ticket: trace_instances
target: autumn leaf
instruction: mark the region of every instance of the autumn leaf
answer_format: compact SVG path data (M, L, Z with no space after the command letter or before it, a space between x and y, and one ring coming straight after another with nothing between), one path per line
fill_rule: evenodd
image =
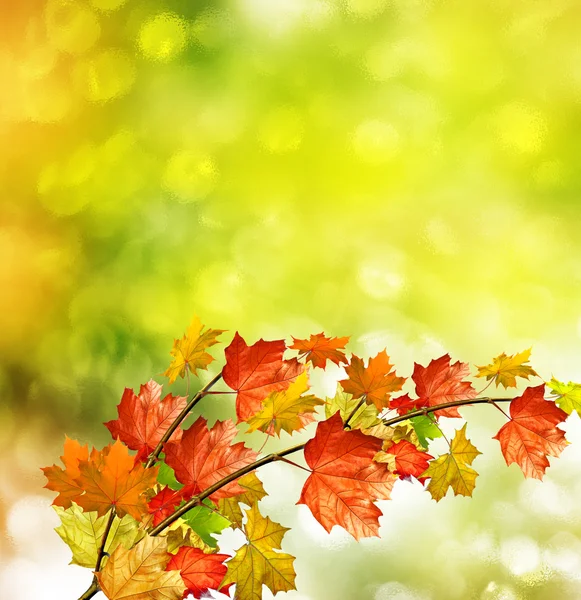
M159 534L165 537L167 541L167 551L173 555L183 546L201 549L204 553L214 553L215 549L204 542L198 534L194 532L188 524L183 519L178 518Z
M207 554L196 548L182 547L175 556L172 556L166 567L166 571L178 570L186 587L185 597L190 594L199 599L206 596L210 589L227 593L227 589L219 587L227 572L227 568L223 563L231 556L223 554Z
M375 426L361 430L364 434L373 436L383 440L384 449L391 444L395 444L404 440L411 442L415 447L422 450L426 449L421 444L414 428L410 422L408 421L395 426L387 426L381 422Z
M153 525L156 526L162 522L167 517L174 513L176 508L180 505L183 499L183 494L181 490L176 491L166 486L156 493L148 503L148 512L153 515Z
M186 587L178 571L165 571L171 556L167 551L167 540L162 536L155 537L147 536L128 551L120 545L111 556L107 563L101 571L96 573L100 587L109 600L181 600Z
M261 482L254 471L238 479L238 483L244 490L244 492L233 497L220 499L218 507L220 513L225 517L234 525L240 529L244 526L242 525L243 515L239 504L244 504L250 507L267 495Z
M420 445L425 448L428 448L429 444L428 440L436 439L442 437L442 433L432 418L428 415L420 415L409 420L413 427L417 435Z
M450 402L475 398L477 394L471 383L462 379L470 375L469 364L458 361L451 365L450 355L446 354L437 359L433 359L427 367L415 363L412 379L416 385L415 389L418 399L412 399L407 395L393 400L390 406L398 408L399 414L406 414L409 409L416 409L424 407L431 407ZM446 408L432 413L437 417L452 417L461 418L457 407Z
M164 445L165 462L175 470L176 479L186 486L190 486L192 496L196 495L239 469L250 464L256 460L257 453L240 442L231 444L238 431L231 420L223 421L217 421L209 431L206 419L199 417L191 427L185 431L181 440L177 442L170 442ZM244 489L234 480L220 489L210 496L211 500L216 502L223 498L242 493Z
M349 379L339 381L345 392L352 394L354 398L364 397L368 404L374 404L379 412L388 406L391 393L401 390L406 378L399 377L391 370L393 366L389 362L389 357L384 349L374 357L369 359L367 368L362 359L353 355L350 364L344 368Z
M293 338L293 343L289 348L294 349L299 351L301 356L305 356L307 362L311 362L314 367L325 368L327 359L338 365L348 362L343 351L350 337L335 337L331 338L327 337L322 333L310 336L309 340Z
M531 376L537 376L538 374L529 365L523 364L529 361L530 354L532 349L530 348L522 352L508 357L504 352L496 357L491 364L484 366L477 366L479 371L476 377L486 377L487 382L494 378L496 388L500 384L506 388L511 387L516 387L516 377L522 377L527 379Z
M284 361L282 357L286 347L284 340L268 341L260 340L249 347L237 331L231 344L225 350L226 362L222 374L224 382L232 389L237 391L236 404L236 411L239 422L246 421L261 410L263 401L270 393L287 389L292 381L304 370L304 366L295 359Z
M329 419L318 424L315 437L307 442L304 452L305 459L312 471L304 485L298 504L307 504L314 516L329 533L334 525L342 526L357 539L378 535L380 510L374 503L375 500L389 499L395 476L387 471L383 465L373 461L374 456L381 450L382 441L359 431L345 431L339 412Z
M305 370L289 386L286 390L271 392L263 402L262 409L247 421L249 426L248 433L259 430L272 435L280 436L282 430L290 434L303 428L306 424L304 417L314 412L317 406L324 404L324 401L313 395L302 395L309 390L308 374Z
M581 417L581 384L570 382L566 384L557 380L553 377L547 384L556 396L555 403L568 414L572 414L575 410Z
M206 352L206 349L218 343L217 337L227 330L208 329L204 331L200 320L196 315L193 319L187 331L183 338L174 340L173 348L170 353L173 357L169 367L163 374L169 378L169 384L174 383L178 376L184 377L188 368L194 375L197 375L197 369L207 369L208 365L214 360L212 356Z
M79 465L80 475L76 480L85 492L76 498L75 502L86 511L96 511L101 516L114 506L119 517L129 514L137 520L147 513L147 505L144 493L155 485L157 474L157 467L145 469L141 463L134 464L134 458L129 453L127 447L118 440L107 446L100 452L93 450L89 460L80 460Z
M368 404L364 403L354 412L357 407L360 403L360 399L355 399L352 394L346 393L338 382L335 397L326 399L325 410L325 414L327 419L337 412L339 412L344 422L345 423L350 416L349 425L351 429L367 429L382 422L378 418L378 410L375 404Z
M72 506L72 501L84 492L77 480L80 474L78 466L81 460L87 460L88 456L88 445L81 446L79 442L71 439L65 436L64 453L61 459L65 467L64 471L61 467L54 465L50 467L41 468L48 481L44 487L52 491L58 492L57 497L53 501L53 505L60 506L66 509Z
M296 573L293 566L294 556L278 551L281 547L283 537L288 529L260 514L256 503L250 509L246 510L247 522L244 529L248 542L236 551L235 555L227 564L228 571L222 585L236 584L234 600L262 600L262 586L266 585L274 595L280 591L294 590Z
M99 551L106 528L109 514L99 517L96 512L84 512L74 503L67 509L57 506L53 506L62 523L55 530L61 538L69 547L73 554L71 564L76 564L83 567L94 569L96 565ZM139 523L129 515L125 515L122 519L114 517L105 545L106 554L103 560L103 565L108 557L121 543L126 549L130 548L146 534L139 526Z
M195 507L184 514L183 519L202 540L208 545L214 549L217 545L217 540L212 536L220 533L226 528L231 526L230 521L215 510L215 508L207 498L203 504Z
M478 473L470 466L474 460L480 453L466 437L466 423L461 429L457 430L455 436L450 445L450 452L439 457L431 462L427 470L423 473L422 478L431 478L427 488L434 500L439 501L445 496L449 488L453 489L455 495L471 496L475 487L475 483Z
M118 408L119 419L104 423L114 439L118 438L130 448L138 452L136 460L145 460L150 453L154 450L175 419L187 404L187 398L167 394L162 401L161 396L162 386L151 380L146 384L141 386L138 397L132 390L126 387ZM180 440L183 431L178 427L172 435L172 441Z
M549 463L547 456L558 457L568 443L565 438L565 432L556 426L567 419L567 413L556 406L554 402L544 399L544 384L534 387L528 387L521 396L514 398L510 404L510 414L511 420L503 426L494 438L499 440L503 454L507 464L517 463L525 476L541 480Z
M383 449L375 455L374 461L387 464L388 470L399 475L402 479L408 479L412 476L423 482L424 478L422 475L428 467L429 461L433 456L425 452L420 450L412 443L406 439L402 439L396 443L390 441L384 442Z

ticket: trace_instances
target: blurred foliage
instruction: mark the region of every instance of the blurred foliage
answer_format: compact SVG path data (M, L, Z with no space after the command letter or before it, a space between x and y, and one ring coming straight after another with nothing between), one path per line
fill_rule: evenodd
M249 339L311 334L352 335L351 349L368 356L386 346L401 374L409 374L413 360L432 358L443 348L457 358L480 365L501 351L514 352L534 344L538 367L563 379L579 377L577 332L581 291L578 225L580 216L581 48L579 37L581 5L573 0L538 3L517 0L233 0L189 2L177 0L5 0L0 21L0 77L4 92L0 108L0 345L1 441L13 444L16 419L28 415L18 448L45 438L57 452L63 431L82 434L98 445L124 387L136 387L167 368L172 339L181 335L196 312L209 327L239 330ZM19 453L19 465L28 469L36 454ZM227 415L227 398L211 405Z

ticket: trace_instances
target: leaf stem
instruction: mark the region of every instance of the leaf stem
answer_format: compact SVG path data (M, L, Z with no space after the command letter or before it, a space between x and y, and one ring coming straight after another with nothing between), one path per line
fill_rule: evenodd
M351 420L366 401L366 397L362 397L359 402L351 413L346 420L343 428L350 429L350 425L349 424Z
M195 395L188 403L170 426L161 439L154 451L151 453L145 466L147 468L151 467L156 461L163 448L163 446L169 439L173 433L194 407L208 392L222 377L222 373L220 372Z

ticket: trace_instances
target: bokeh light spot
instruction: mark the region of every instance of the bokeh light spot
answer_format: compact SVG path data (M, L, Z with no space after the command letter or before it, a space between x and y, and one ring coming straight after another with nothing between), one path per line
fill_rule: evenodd
M204 198L214 189L218 176L218 172L215 162L211 157L198 154L187 150L183 150L173 155L168 161L164 175L164 183L168 190L182 202L193 202Z
M138 44L141 51L146 58L156 61L165 62L173 59L183 52L186 46L187 39L186 26L186 22L174 13L165 12L155 16L144 23L141 28L138 38Z
M273 153L281 153L290 152L297 149L300 145L303 137L304 124L302 116L296 108L288 106L284 106L272 110L263 120L260 125L259 132L259 139L263 146L269 151Z
M45 10L45 20L48 39L56 49L73 54L80 54L90 49L100 37L101 29L98 17L90 8L78 2L70 0L48 0Z
M503 146L519 154L534 154L539 152L543 146L547 132L546 120L541 112L532 106L518 102L505 104L495 115L495 124L497 136Z
M113 11L118 9L122 7L128 0L90 0L91 4L96 8L103 11Z
M360 124L356 129L353 140L353 146L357 155L362 161L373 164L379 164L387 162L393 158L398 152L400 143L400 137L395 127L389 123L377 120L369 120Z
M105 102L126 94L133 84L135 79L135 68L133 62L126 53L113 49L106 49L78 63L75 70L75 79L82 95L88 100L94 102Z

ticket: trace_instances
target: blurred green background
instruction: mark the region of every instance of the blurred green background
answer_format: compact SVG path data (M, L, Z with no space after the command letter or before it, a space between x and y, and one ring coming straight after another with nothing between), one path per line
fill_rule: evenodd
M55 524L39 468L58 460L65 433L101 447L108 439L101 422L112 419L124 387L136 388L153 376L161 382L173 339L181 335L195 312L210 327L237 330L248 340L325 333L352 336L351 349L367 357L386 347L401 375L410 376L414 359L423 364L445 352L474 365L533 345L532 365L544 376L581 381L581 263L580 259L581 5L574 0L222 0L4 0L0 6L0 359L0 519L6 534L0 539L0 594L17 599L78 597L92 576L66 564L70 556L52 529ZM448 498L436 505L418 485L402 484L384 510L382 537L357 544L337 529L327 536L303 507L294 507L304 477L282 464L263 470L270 499L262 503L271 516L294 528L284 549L297 555L298 589L288 600L573 599L581 598L580 424L575 416L567 426L572 444L549 471L544 483L524 481L516 466L506 469L492 435L503 421L483 408L472 408L471 438L484 454L474 464L480 474L474 499ZM217 397L200 408L213 417L232 417L231 397ZM332 393L339 371L314 379L321 393ZM222 347L215 347L215 373L223 359Z

